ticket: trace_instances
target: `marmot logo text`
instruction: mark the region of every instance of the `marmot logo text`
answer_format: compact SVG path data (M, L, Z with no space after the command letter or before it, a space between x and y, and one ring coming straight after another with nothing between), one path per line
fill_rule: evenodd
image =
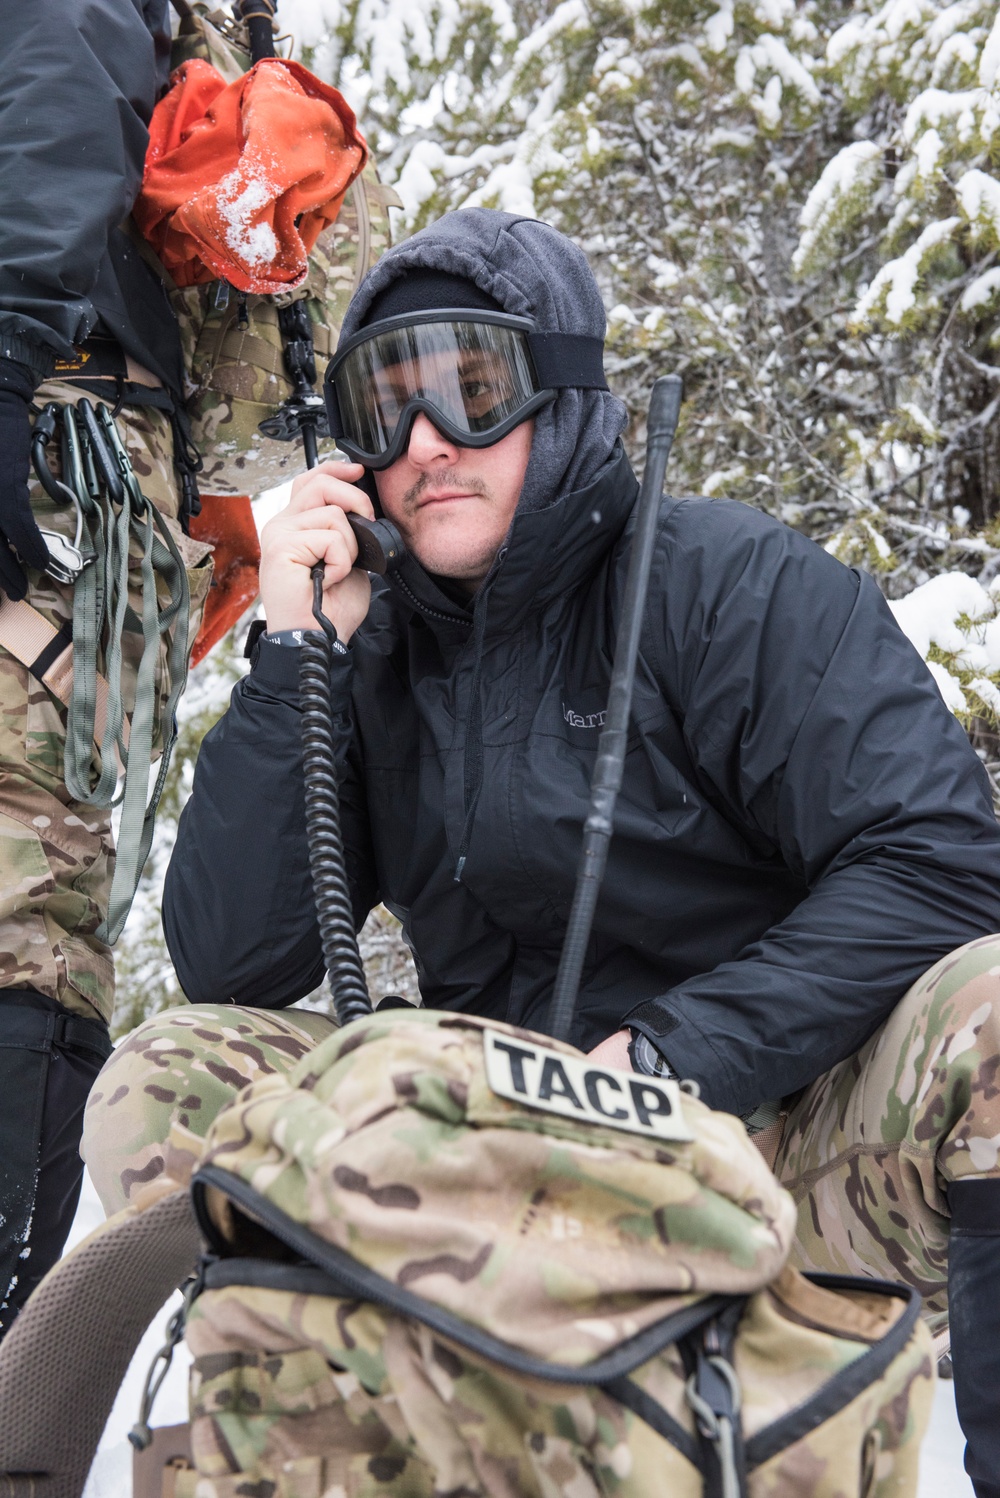
M598 729L604 726L606 711L602 710L584 715L575 711L563 703L562 705L564 721L571 726L577 728Z

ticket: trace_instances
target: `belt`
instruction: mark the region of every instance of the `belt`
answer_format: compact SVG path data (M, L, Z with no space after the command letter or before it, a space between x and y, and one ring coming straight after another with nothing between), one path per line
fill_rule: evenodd
M90 1050L106 1060L113 1051L107 1024L98 1019L90 1019L64 1011L40 1007L46 1001L39 995L39 1006L35 1007L30 1001L36 996L27 991L17 991L17 999L14 1003L3 1004L5 991L0 990L0 1049L21 1049L49 1051L55 1046Z
M162 380L124 352L115 340L102 338L90 338L76 348L77 359L56 362L53 378L66 381L105 379L121 380L148 388L162 388Z

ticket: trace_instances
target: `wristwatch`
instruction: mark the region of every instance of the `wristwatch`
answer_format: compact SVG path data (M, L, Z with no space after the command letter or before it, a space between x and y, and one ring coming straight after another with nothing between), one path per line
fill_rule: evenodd
M633 1030L628 1050L629 1059L633 1070L644 1075L676 1080L679 1076L667 1060L644 1034Z

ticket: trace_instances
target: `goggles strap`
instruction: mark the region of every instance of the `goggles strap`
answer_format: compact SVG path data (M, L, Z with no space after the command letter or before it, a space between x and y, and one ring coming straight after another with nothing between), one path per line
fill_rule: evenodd
M557 332L534 332L526 335L538 379L540 389L571 387L585 389L608 389L603 363L604 340L591 337Z

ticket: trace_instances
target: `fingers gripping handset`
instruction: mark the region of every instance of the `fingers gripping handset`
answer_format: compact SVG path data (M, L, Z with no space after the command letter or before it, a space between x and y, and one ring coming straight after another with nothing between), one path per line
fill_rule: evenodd
M376 519L369 497L357 485L365 470L358 463L326 462L295 479L289 506L265 525L261 540L261 594L269 630L315 629L311 568L323 564L323 609L336 628L340 640L347 641L366 616L370 600L369 571L382 574L403 555L403 542L390 522Z

